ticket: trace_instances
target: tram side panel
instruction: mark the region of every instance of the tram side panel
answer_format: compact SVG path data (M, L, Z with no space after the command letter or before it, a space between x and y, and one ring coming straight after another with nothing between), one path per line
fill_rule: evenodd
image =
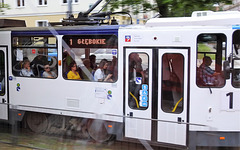
M16 77L15 81L10 81L10 87L11 93L10 97L12 104L16 106L16 108L21 110L41 112L56 114L65 115L71 115L79 117L95 118L99 119L103 119L112 120L107 116L103 114L117 114L121 115L122 110L119 106L121 105L121 101L119 101L119 95L117 94L120 90L114 88L110 85L99 86L98 84L90 85L92 83L85 82L81 83L74 81L66 81L62 79L48 80L37 79L31 78L33 79L26 78ZM111 99L107 99L107 93L110 89L113 94Z
M10 103L8 95L9 90L8 87L8 70L9 64L7 63L8 61L8 56L10 55L8 50L10 49L10 41L11 43L10 36L10 31L4 31L0 32L0 59L1 57L0 64L0 100L1 98L0 105L0 119L7 120L9 119L9 103Z
M163 28L154 28L143 29L140 36L139 30L129 29L121 33L121 44L126 46L140 51L143 49L158 49L164 47L176 48L181 47L190 47L189 77L189 84L188 91L189 92L188 106L183 109L188 109L188 120L186 120L189 125L189 131L202 133L206 132L221 133L225 133L229 134L231 132L239 133L239 102L234 100L234 109L229 109L229 104L230 97L228 93L233 92L235 100L239 94L239 90L235 87L232 86L231 79L227 80L223 79L223 83L218 86L213 87L197 85L197 68L203 59L200 57L200 52L199 47L204 46L210 47L212 49L216 49L214 53L205 55L214 55L213 59L214 63L212 68L219 72L224 73L222 68L218 70L215 64L218 60L222 67L224 61L232 51L232 36L233 32L231 28L222 27L221 29L210 27L207 30L206 27L201 27L190 29L185 28L181 31L179 28L169 27L167 31ZM202 41L197 39L204 36L217 37L208 41ZM218 50L213 44L213 43L218 43L220 47ZM219 141L219 136L214 136L214 140ZM153 99L153 101L157 100L161 104L161 99ZM232 147L231 142L227 141L222 143L228 143ZM158 114L160 117L168 114ZM159 85L159 94L160 94L161 86ZM224 45L228 45L224 51ZM162 109L160 104L158 110ZM236 137L233 136L228 138L230 139ZM220 143L215 143L215 147ZM218 54L222 52L222 56ZM158 61L162 61L160 57ZM205 139L211 140L209 137ZM175 53L178 53L177 48ZM172 121L178 121L176 119Z
M235 100L233 105L235 105L233 109L229 108L230 97L226 95L231 92L235 93L234 94L234 100L239 94L239 90L233 87L230 79L224 80L226 79L222 78L218 81L224 82L219 85L203 86L197 83L197 70L199 65L203 60L197 57L202 54L199 54L200 50L194 45L193 46L191 56L191 58L198 58L195 60L191 61L191 72L190 105L190 123L194 123L199 124L205 126L198 126L190 125L190 131L212 131L235 132L240 132L239 119L239 101ZM226 53L223 51L221 63L223 64L223 61L225 61L225 58L229 57L232 52L232 38L233 30L224 28L220 30L218 29L211 29L211 31L204 29L195 33L196 40L193 44L198 44L197 38L202 35L207 36L212 35L210 36L219 35L227 37L225 43L227 45L226 49ZM215 68L215 61L213 58L212 68ZM211 54L205 54L209 56L217 55L217 53ZM217 72L223 73L223 69ZM200 43L207 45L207 42ZM219 40L219 37L215 39Z
M233 39L233 35L234 29L224 27L220 29L212 29L210 30L204 29L196 32L195 36L196 41L193 43L197 44L192 46L191 58L197 58L197 60L191 62L191 70L190 74L191 78L190 82L191 84L190 92L189 121L190 124L189 129L189 139L190 145L194 143L198 146L239 147L239 140L240 129L239 122L240 124L239 115L239 102L237 97L235 97L239 95L239 87L233 87L232 80L232 76L228 79L223 79L224 83L216 85L204 86L197 82L198 74L198 66L202 63L202 59L199 58L201 50L195 46L199 44L198 37L202 35L210 37L215 36L215 44L219 37L227 37L219 40L224 40L224 42L219 42L221 48L221 45L223 49L215 50L215 53L210 54L208 53L204 53L208 56L211 56L213 61L211 67L218 72L223 73L223 65L221 70L216 70L216 65L217 59L212 56L217 55L223 51L221 58L221 63L222 65L226 58L228 58L233 51L232 45ZM214 48L215 46L212 45L214 42L208 43L205 41L200 43L200 48L204 45ZM231 105L231 96L233 96L233 102ZM223 47L226 43L226 49Z
M161 101L162 87L162 77L161 79L162 71L162 56L166 55L171 54L179 56L187 61L188 57L187 55L188 49L186 45L179 45L183 43L178 41L174 41L176 34L177 36L181 35L179 32L174 30L170 32L168 28L168 31L158 28L154 29L148 28L134 29L130 29L126 28L126 29L121 30L120 39L120 43L125 46L123 50L125 52L126 61L125 72L131 74L131 70L130 65L128 67L128 63L132 63L130 59L133 53L134 55L136 52L141 59L143 71L145 69L149 71L149 74L145 71L145 73L149 78L148 92L149 96L147 102L149 105L149 107L144 106L140 107L134 107L130 105L132 100L131 95L127 96L131 87L132 79L127 77L128 75L126 73L125 90L125 115L132 113L133 117L138 117L142 119L135 120L131 118L126 120L125 125L125 136L130 137L137 137L142 139L146 139L146 137L140 137L138 131L147 132L151 133L150 136L156 136L156 141L162 143L175 144L177 145L186 146L186 125L177 123L179 117L182 121L186 122L187 103L187 99L186 92L184 92L184 97L183 101L180 105L184 110L184 111L173 113L171 108L174 107L167 104L164 107ZM184 77L185 84L184 88L186 91L187 83L187 69L186 69ZM139 103L141 103L141 99L142 95L140 94L140 96L136 96L135 102L139 97ZM146 124L144 130L143 130L141 126L144 122ZM135 89L140 91L136 93L141 93L143 88ZM184 40L186 37L182 36L180 40ZM158 121L152 121L148 121L152 119L157 119ZM149 55L149 57L144 57L145 55ZM146 69L149 64L149 70ZM137 80L139 76L136 76L136 82ZM154 127L157 123L157 129ZM158 132L152 132L156 129ZM159 78L157 83L156 78ZM167 97L165 92L165 97ZM151 108L151 103L153 105ZM138 31L141 30L141 33ZM152 74L157 73L159 74Z
M118 80L113 83L96 82L84 81L80 81L64 79L60 70L62 69L62 65L58 66L59 71L57 79L50 79L38 77L28 77L14 76L12 72L12 66L9 67L10 74L13 78L13 80L9 81L10 95L11 102L15 107L16 109L21 110L34 112L38 112L62 115L81 117L100 119L113 121L122 122L122 118L121 117L123 109L122 92L122 82L121 67L118 68L119 72ZM106 114L120 115L120 117L112 117ZM58 47L58 53L62 53L62 49ZM61 58L58 59L62 61ZM118 61L121 63L121 60Z

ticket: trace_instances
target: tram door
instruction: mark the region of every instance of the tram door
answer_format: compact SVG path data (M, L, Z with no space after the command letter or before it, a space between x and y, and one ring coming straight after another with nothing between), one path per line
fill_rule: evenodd
M159 142L179 145L184 146L186 145L186 139L187 133L186 129L187 125L185 124L187 120L187 93L188 71L188 49L159 49L159 60L158 91L158 118L157 141Z
M152 89L151 84L152 86L152 61L149 60L152 58L152 49L142 49L127 48L125 51L125 116L126 114L125 123L125 137L132 138L136 138L146 140L151 140L151 117L152 103L151 99L152 93L151 94Z
M8 118L8 107L7 102L8 104L7 99L7 90L6 92L7 88L6 89L7 81L7 65L6 61L7 63L6 47L1 47L0 45L0 119L5 120L9 119Z

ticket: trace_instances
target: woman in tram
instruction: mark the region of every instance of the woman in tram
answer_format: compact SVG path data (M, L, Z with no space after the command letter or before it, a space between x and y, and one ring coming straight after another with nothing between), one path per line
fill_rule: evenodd
M49 65L45 65L44 67L44 71L42 75L43 77L50 78L56 78L57 76L53 70L52 72Z
M77 71L77 65L75 61L74 61L70 63L70 70L67 75L67 78L70 79L81 80L81 78L78 72Z
M108 67L108 63L106 59L104 59L99 63L99 67L94 74L94 81L102 81L113 82L111 78L112 76L112 74L110 74L106 75L106 71Z

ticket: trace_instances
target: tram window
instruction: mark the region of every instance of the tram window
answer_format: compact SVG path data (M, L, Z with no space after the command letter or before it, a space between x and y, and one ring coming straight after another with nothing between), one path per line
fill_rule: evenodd
M145 110L147 109L149 105L148 96L148 89L149 83L148 79L149 73L149 56L145 53L131 53L129 56L129 69L128 67L129 73L129 82L128 80L129 86L129 96L128 103L130 108L134 109Z
M0 51L0 94L1 96L5 95L5 61L4 52L2 51Z
M233 66L232 77L232 83L233 87L238 88L240 88L240 30L236 30L233 34L233 52L232 52L234 57L233 59L232 68Z
M162 56L162 80L161 99L161 107L164 112L171 113L181 113L183 110L183 90L184 68L184 57L182 54L176 53L167 53Z
M223 34L200 34L197 38L197 56L196 77L196 84L200 87L223 87L225 84L223 69L223 63L226 58L226 36Z
M106 82L110 82L108 83L116 82L118 78L118 50L117 37L114 35L67 35L63 37L63 40L66 45L63 45L63 78L68 79L78 79L82 81L86 81L99 82L97 81ZM76 64L76 68L72 67L73 63Z
M30 77L51 78L56 78L57 76L57 68L58 70L57 61L57 41L55 37L37 36L20 36L16 37L13 37L12 42L13 49L12 56L12 62L13 66L12 69L13 75L18 76Z

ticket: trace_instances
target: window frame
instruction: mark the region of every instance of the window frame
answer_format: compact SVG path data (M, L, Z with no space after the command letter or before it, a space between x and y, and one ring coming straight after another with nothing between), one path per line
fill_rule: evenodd
M57 79L59 76L58 69L59 71L58 62L58 38L55 37L51 35L50 36L48 35L25 35L21 36L14 36L11 37L12 39L11 45L12 49L12 57L11 55L12 62L12 66L11 66L13 74L15 77L32 78L36 78L40 79L38 78L45 79ZM14 67L17 63L15 62L19 62L18 61L16 56L14 56L14 50L21 49L42 49L40 48L47 49L49 53L49 49L56 49L57 53L56 68L57 72L56 73L57 77L55 78L51 78L43 77L38 75L38 76L36 75L32 77L31 75L31 77L27 76L16 75L14 69L16 67ZM19 38L21 37L25 38L24 37L34 38L38 37L49 38L55 38L56 42L54 45L56 46L21 46L23 45L18 46L14 46L13 40L15 37ZM38 56L37 54L35 57Z
M48 5L48 1L47 0L38 0L38 6L47 6ZM40 4L40 1L41 1L42 4Z
M240 87L240 81L236 81L239 80L240 74L240 68L235 68L235 63L236 59L238 61L240 61L240 57L239 59L240 53L239 55L240 51L239 47L240 45L240 40L235 40L238 39L239 39L240 35L240 30L235 30L232 34L232 54L236 55L232 60L232 69L231 84L234 88L239 89ZM237 48L239 48L237 49L239 50L236 53L235 45L233 44L237 44L236 47ZM234 51L235 49L235 53ZM238 56L237 53L238 52Z
M117 51L116 55L118 59L119 55L118 42L118 36L114 34L81 34L83 35L79 34L81 35L64 35L62 38L62 39L64 42L64 37L68 37L65 40L69 40L68 42L65 41L67 45L68 45L70 49L89 49L89 54L91 53L91 49L110 49L115 50ZM79 44L74 44L74 42L73 41L73 46L71 46L69 38L75 39L73 38L75 37L79 37L81 39L80 37L93 37L95 36L99 37L104 36L102 37L107 36L113 37L115 38L114 41L117 42L116 45L111 45L108 47L77 47L73 47L77 45ZM76 80L78 81L87 82L105 83L116 83L118 81L119 69L119 64L118 66L119 61L117 58L117 65L114 67L117 67L117 77L113 82L105 81L101 82L97 81L94 81L94 77L93 75L93 80ZM62 77L66 80L71 80L76 81L73 79L68 79L66 76L66 72L63 70L65 70L62 66ZM65 49L63 45L62 47L62 60L64 60L65 59L63 54L65 51ZM81 67L79 66L78 66L76 67ZM85 52L84 54L86 54ZM105 59L104 57L103 59Z
M0 50L0 56L4 56L2 58L3 60L0 60L1 61L4 63L2 64L1 64L3 68L0 68L4 71L2 72L1 70L2 74L1 77L3 77L2 81L3 79L3 84L2 82L0 86L1 86L0 96L4 96L6 93L6 89L4 88L6 88L5 84L6 86L5 80L6 82L5 77L6 67L5 69L6 63L5 65L6 61L5 52L2 50Z
M135 93L131 93L130 95L131 88L130 87L131 85L130 80L131 80L129 77L128 82L128 87L129 95L128 104L129 108L136 110L139 110L144 111L148 110L149 106L150 99L149 98L149 89L148 90L148 95L146 95L148 100L147 101L147 107L141 107L140 104L140 100L139 96L140 98L140 89L138 93L139 97L136 97L134 94ZM128 76L130 76L130 70L129 72L130 67L129 66L130 58L129 58L131 54L135 53L139 54L143 54L147 56L148 60L147 65L149 66L146 68L149 68L150 64L150 57L148 53L144 52L140 52L142 51L138 52L133 52L129 53L128 58ZM130 97L132 97L134 98L135 96L138 100L139 99L138 103L139 108L137 108L137 104L136 103L136 107L134 107L129 104L131 104L131 100L132 101L135 99L130 99ZM147 84L149 88L149 79L149 77L147 83L142 83L141 86L145 85ZM149 75L149 70L148 72L148 77ZM134 97L133 96L131 95L134 95Z
M47 20L36 20L35 22L35 26L38 27L48 27L48 25L49 21ZM46 25L47 26L39 26L40 21L41 22L44 23L45 21Z
M181 53L173 52L171 53L167 52L163 54L162 53L161 64L162 64L161 69L161 110L166 113L177 114L181 114L184 110L185 109L184 106L184 91L187 89L184 89L185 79L183 78L185 78L184 74L185 68L185 58L183 54ZM170 76L169 80L165 80L163 79L164 77L164 70L166 70L166 68L164 68L164 62L162 61L166 60L162 58L166 55L170 55L168 54L173 55L178 55L182 57L182 61L183 59L181 66L182 64L182 70L181 75L182 73L182 79L179 80L182 80L181 90L179 91L182 91L182 95L181 99L176 99L178 100L176 101L179 102L181 100L182 108L180 111L174 111L174 113L172 107L173 107L174 109L174 104L173 102L173 106L172 106L169 104L168 106L171 106L171 110L170 107L169 108L169 110L168 110L162 107L167 105L164 105L164 100L163 96L165 96L168 94L164 94L164 89L163 87L165 86L163 81L169 81L170 84L170 80L171 76ZM176 76L176 72L172 72L175 74ZM175 84L173 87L177 87ZM174 101L174 97L171 98L173 98L172 101ZM167 64L169 65L170 60ZM172 65L172 69L173 71L173 67ZM173 91L174 90L170 91L173 92ZM179 62L178 64L180 65ZM170 65L169 68L170 70ZM177 106L176 108L178 108Z
M195 80L196 85L200 88L222 88L226 85L226 81L224 77L221 78L224 80L224 84L220 85L201 85L198 80L201 78L199 76L198 78L199 73L199 69L198 62L199 59L198 55L202 53L203 53L204 56L210 55L214 55L215 59L215 63L214 70L216 72L223 73L223 63L226 59L227 47L227 36L223 33L199 33L196 40L196 76ZM199 52L199 45L197 44L201 43L199 41L200 36L202 36L203 35L216 36L216 52ZM217 42L222 42L222 46L221 44L222 47L218 48L219 43ZM217 66L219 64L220 60L219 56L223 56L221 58L221 65ZM219 54L219 49L222 48L221 52ZM225 43L225 45L223 45L224 41ZM223 47L224 46L226 47Z
M17 8L20 8L25 7L25 0L16 0L16 4Z

